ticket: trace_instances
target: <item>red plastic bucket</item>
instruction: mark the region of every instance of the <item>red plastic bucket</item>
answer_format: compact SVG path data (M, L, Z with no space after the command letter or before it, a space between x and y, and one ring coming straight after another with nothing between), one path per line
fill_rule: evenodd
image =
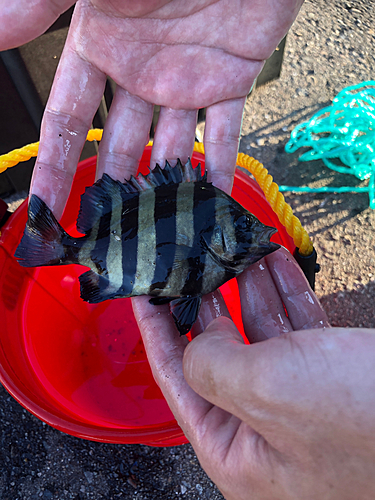
M55 428L78 437L112 443L140 443L155 446L169 446L187 443L186 439L170 411L164 398L153 378L145 353L139 331L132 312L130 299L118 299L97 304L88 304L80 298L78 277L83 271L81 266L44 267L33 269L21 268L13 256L22 235L27 218L27 204L25 201L2 229L0 247L0 381L15 399L32 413ZM258 185L248 176L237 170L232 195L264 223L276 227L280 232L272 239L294 252L295 246L269 205ZM94 183L96 157L80 162L74 181L72 192L61 222L63 226L70 234L78 236L75 225L78 214L80 197L86 187ZM241 331L242 327L237 283L233 279L221 289L232 316ZM151 148L147 146L140 164L140 171L147 174ZM194 167L200 161L204 166L204 156L194 152L192 160Z

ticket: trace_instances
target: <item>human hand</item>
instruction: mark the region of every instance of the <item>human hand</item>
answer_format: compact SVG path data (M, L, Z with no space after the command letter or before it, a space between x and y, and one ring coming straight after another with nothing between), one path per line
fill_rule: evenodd
M31 3L30 0L0 0L0 51L14 48L24 44L43 34L58 18L62 14L74 4L76 0L33 0Z
M229 192L233 180L243 108L246 97L266 58L270 56L294 20L303 0L249 0L241 2L203 0L187 2L180 0L144 0L136 2L128 0L79 0L76 4L66 44L60 61L42 123L40 147L31 188L31 192L42 198L59 218L63 211L86 135L103 94L107 74L118 84L99 149L97 178L105 172L114 178L122 180L135 173L148 137L155 103L162 107L154 141L151 162L164 164L165 158L172 162L179 156L183 162L192 154L198 108L206 107L205 151L206 167L215 185ZM38 0L36 6L42 5L56 13L56 0ZM5 6L1 15L4 19Z
M151 368L179 424L194 448L202 466L228 500L301 499L363 500L375 498L375 379L373 365L375 346L375 330L329 328L325 314L293 258L283 248L252 266L239 277L239 284L245 333L255 344L246 345L232 322L224 317L213 318L227 312L220 296L216 294L205 298L195 337L189 345L185 337L179 337L166 306L150 306L145 296L133 299L134 310L141 329Z

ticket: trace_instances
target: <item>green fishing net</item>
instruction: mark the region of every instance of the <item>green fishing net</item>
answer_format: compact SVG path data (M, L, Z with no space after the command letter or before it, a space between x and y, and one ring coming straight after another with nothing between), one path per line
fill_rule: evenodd
M364 187L324 187L318 188L283 186L279 186L280 191L307 192L368 192L370 208L375 209L375 81L367 81L344 89L333 99L332 105L319 111L308 121L300 124L292 131L290 140L285 147L286 152L291 153L302 147L312 148L300 156L300 161L307 161L321 159L327 167L340 173L351 174L361 180L369 179L368 185Z

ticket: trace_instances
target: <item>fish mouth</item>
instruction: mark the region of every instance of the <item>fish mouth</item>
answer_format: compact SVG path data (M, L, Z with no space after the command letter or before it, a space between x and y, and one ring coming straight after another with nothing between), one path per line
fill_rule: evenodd
M271 237L278 232L276 228L268 226L264 227L264 232L260 240L260 244L265 247L269 250L269 253L273 252L279 249L280 247L281 246L277 243L270 241Z

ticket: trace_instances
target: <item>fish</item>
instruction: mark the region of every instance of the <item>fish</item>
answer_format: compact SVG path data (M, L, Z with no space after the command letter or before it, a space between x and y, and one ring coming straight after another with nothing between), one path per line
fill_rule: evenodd
M148 295L152 304L157 305L169 303L170 311L180 335L187 334L198 317L202 296L215 290L263 257L278 249L280 245L269 240L278 230L265 225L230 196L207 181L207 170L202 175L201 164L194 169L190 160L185 165L179 161L173 168L167 161L163 169L158 164L146 175L139 174L122 183L105 174L82 194L76 229L84 235L78 238L70 236L61 226L45 202L34 194L30 196L27 221L23 236L15 254L20 265L26 267L77 264L91 268L79 276L81 298L92 304L111 299Z

